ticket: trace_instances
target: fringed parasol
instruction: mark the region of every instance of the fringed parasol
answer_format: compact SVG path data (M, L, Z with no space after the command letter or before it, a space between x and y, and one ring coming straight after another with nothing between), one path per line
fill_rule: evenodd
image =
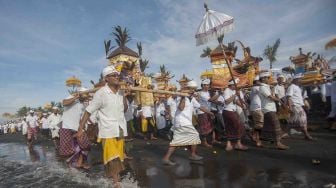
M211 40L217 39L224 36L224 34L232 31L233 29L233 23L234 19L231 16L211 10L208 8L207 4L204 4L204 8L206 9L206 13L204 16L195 36L196 40L196 46L201 45L206 43ZM224 59L229 69L230 75L233 81L234 85L237 90L237 85L236 80L233 74L231 65L225 54L223 43L219 41L218 41L224 57ZM239 100L242 102L240 95L238 95Z
M335 38L331 40L327 43L326 42L325 48L326 50L334 48L336 48L336 38Z
M204 4L206 11L201 23L199 26L195 35L196 41L196 46L198 46L206 43L211 40L217 39L219 37L224 34L232 31L234 27L233 23L234 19L231 16L221 13L208 9L208 8L207 4Z
M77 91L77 87L78 89L81 85L81 81L77 78L75 76L68 78L66 81L66 86L69 88L68 91L70 94Z

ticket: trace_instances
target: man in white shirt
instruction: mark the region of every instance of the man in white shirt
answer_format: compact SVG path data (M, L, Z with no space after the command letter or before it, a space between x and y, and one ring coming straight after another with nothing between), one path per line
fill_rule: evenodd
M168 113L167 128L167 137L170 141L172 138L172 131L171 129L175 121L175 114L177 110L177 102L178 98L177 95L171 95L167 100L167 109ZM176 86L175 86L171 88L170 87L170 91L176 92L177 90Z
M114 184L116 187L120 186L120 178L119 174L124 168L123 163L124 157L124 139L127 135L127 125L124 113L127 111L127 102L125 96L130 94L130 92L123 92L119 90L120 84L120 73L111 65L103 69L102 75L106 82L105 86L101 88L95 93L91 102L84 113L78 130L78 136L83 135L85 124L89 118L91 113L98 111L99 120L98 121L99 129L98 138L102 141L103 149L103 158L106 174L108 177L112 177Z
M218 127L219 131L219 133L220 133L222 137L224 137L225 131L225 123L223 117L223 115L224 105L221 104L223 103L219 101L224 101L223 95L224 89L223 87L222 89L221 89L215 93L215 95L219 95L215 104L216 104L217 110L218 110L216 114L215 114L217 122L218 123L220 127Z
M169 112L169 120L172 122L170 123L174 123L175 114L177 110L177 95L171 95L167 100L167 104ZM169 90L174 92L178 89L175 87L173 87Z
M283 76L282 74L278 76L277 80L277 84L274 88L274 90L275 96L279 99L283 99L285 97L286 93L284 84L286 79L285 80L284 74Z
M331 110L328 116L328 118L334 119L335 117L336 119L336 74L335 74L331 83L330 88L330 94L331 98L330 96L331 106Z
M43 113L43 115L40 121L41 125L41 130L42 128L41 132L42 134L45 138L49 138L49 124L47 120L47 113Z
M33 140L34 137L35 141L37 140L37 135L38 119L37 115L35 115L33 110L31 110L30 109L29 114L26 118L26 120L28 127L28 131L27 135L28 143L29 146L32 146Z
M158 130L158 135L162 135L165 129L164 129L166 126L166 113L165 99L165 95L163 94L159 95L157 95L157 100L155 102L155 118L156 126Z
M27 140L27 132L28 126L26 122L26 118L24 117L21 123L22 127L22 134L25 138L26 137Z
M286 79L284 75L280 74L277 79L277 84L274 88L274 92L275 96L279 99L279 102L276 103L277 111L278 118L281 123L285 124L287 123L289 114L288 115L287 104L286 94L285 83Z
M303 108L304 104L304 100L302 95L302 91L300 87L298 86L300 78L304 77L300 73L299 75L295 75L290 86L288 87L286 95L288 99L288 103L290 114L289 123L288 121L289 128L292 128L301 131L305 134L305 138L309 140L313 140L313 139L308 132L307 127L307 117L304 109Z
M126 141L132 141L134 137L135 132L134 123L134 114L135 108L138 106L135 103L134 96L132 95L128 95L126 98L127 105L128 107L126 112L125 113L125 118L127 122L127 126L128 138L127 136Z
M141 128L144 135L144 140L156 140L158 139L154 136L155 130L155 124L153 116L154 113L152 112L154 111L152 106L148 105L141 105L141 110L139 111L141 119Z
M279 100L272 92L270 87L268 84L270 73L268 72L263 72L258 76L260 77L261 85L259 89L261 102L261 107L262 111L264 114L264 125L261 134L262 137L268 140L274 141L275 142L275 146L277 149L284 150L289 149L289 147L281 143L281 134L282 134L279 120L278 119L276 112L276 106L275 102L278 102Z
M213 122L214 117L213 117L208 113L206 113L201 110L197 110L198 117L199 131L201 136L202 144L206 147L212 147L213 142L214 143L219 143L216 139ZM210 95L210 91L209 93L210 87L210 79L203 79L201 83L202 90L198 92L198 97L199 95L198 101L201 105L209 111L211 111L211 101L216 101L218 97L217 95L215 100ZM210 142L211 144L208 143Z
M263 127L264 121L264 116L261 109L261 100L259 95L259 91L260 85L259 76L255 76L257 77L254 80L252 89L251 87L250 99L250 103L249 107L250 113L252 116L253 121L254 123L253 138L256 142L256 146L258 147L262 147L262 144L260 140L260 134Z
M241 143L241 139L245 132L245 130L244 126L240 120L238 115L237 112L237 105L243 106L239 99L238 95L240 94L240 91L236 91L236 90L233 79L231 79L228 84L228 87L224 90L223 97L223 101L221 101L224 106L223 113L223 118L226 126L225 129L227 140L226 147L226 151L232 151L233 149L240 150L247 150L248 148ZM235 83L239 83L239 79L235 79ZM236 142L234 146L232 142Z
M61 118L62 118L60 114L58 112L58 107L52 107L53 113L49 115L48 120L49 127L51 132L52 139L54 143L56 150L58 150L59 146L59 132L62 120Z
M87 169L90 168L87 162L87 158L90 147L90 143L86 134L83 134L79 137L75 137L79 126L80 121L84 108L83 101L84 103L86 95L80 94L80 92L84 92L88 89L84 88L80 88L78 93L74 93L63 100L64 111L62 117L62 126L59 132L60 136L59 153L62 156L67 157L66 163L67 161L68 166L78 168L83 168Z
M197 101L193 96L194 92L197 87L197 83L194 81L189 81L188 84L188 90L187 92L191 95L188 97L183 97L179 98L177 110L175 114L175 122L172 128L173 134L173 138L169 145L168 151L163 158L162 162L167 165L175 165L176 163L170 160L170 157L178 146L191 146L191 156L188 158L191 160L200 160L204 158L196 154L196 146L201 143L198 132L192 124L192 115L195 108L200 110L213 116L215 116L205 107L200 105Z
M328 116L331 110L331 90L332 82L331 84L330 79L332 79L332 77L327 77L327 80L330 81L324 84L322 85L324 85L325 95L325 112Z

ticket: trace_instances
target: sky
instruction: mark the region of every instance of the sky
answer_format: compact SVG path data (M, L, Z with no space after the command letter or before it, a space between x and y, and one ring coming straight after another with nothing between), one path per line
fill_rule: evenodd
M280 37L281 41L274 67L279 68L290 65L289 57L298 54L298 48L302 47L304 52L312 51L322 55L328 59L336 55L336 50L324 50L324 44L336 36L336 0L330 0L190 0L95 0L0 0L0 114L7 112L14 113L22 106L39 107L51 101L60 101L68 95L65 80L71 76L75 76L81 80L83 86L92 87L90 80L97 81L102 70L108 64L106 60L103 41L107 39L113 39L111 33L114 27L119 25L128 29L132 39L127 46L137 52L136 42L143 42L143 57L149 60L149 66L146 73L157 72L162 64L176 76L171 80L175 83L184 74L198 81L202 70L211 69L210 59L199 57L206 45L196 47L194 36L205 12L202 3L207 2L210 9L233 16L235 29L224 37L225 44L238 39L251 48L252 56L261 56L266 46L271 45ZM269 63L265 59L260 65L265 68L269 67ZM216 43L212 42L207 45L212 48L216 47Z

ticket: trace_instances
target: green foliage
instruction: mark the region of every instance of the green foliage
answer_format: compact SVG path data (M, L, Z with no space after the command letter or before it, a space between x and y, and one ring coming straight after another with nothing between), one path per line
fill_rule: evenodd
M18 117L22 117L26 116L30 109L30 107L22 106L24 107L19 108L18 112L17 110L17 115Z
M203 52L200 56L201 58L208 57L209 57L212 50L211 49L208 45L204 50L203 48Z
M160 73L163 75L169 76L171 72L166 70L166 68L164 64L160 66Z
M223 33L222 35L220 35L217 39L219 44L222 44L223 43L224 35Z
M115 31L116 32L112 32L112 36L113 34L115 37L115 41L118 45L119 47L123 48L126 44L126 43L130 41L131 39L129 35L129 31L125 28L122 28L122 27L118 25L119 26L114 27Z
M140 58L142 55L142 45L140 41L138 44L137 42L138 53Z
M276 56L278 48L280 44L280 39L276 39L278 40L272 45L274 46L267 45L265 49L264 48L263 56L267 58L269 60L270 64L270 69L272 69L272 66L273 64L276 60Z
M104 40L104 44L106 56L107 57L110 50L113 50L111 49L115 48L115 46L111 46L111 40L105 41L107 40Z
M141 72L144 72L147 67L148 69L148 66L149 60L145 59L140 59L139 64L140 64L140 68Z

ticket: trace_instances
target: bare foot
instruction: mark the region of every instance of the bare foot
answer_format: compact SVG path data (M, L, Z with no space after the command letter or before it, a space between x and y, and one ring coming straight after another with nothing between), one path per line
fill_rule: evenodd
M202 145L208 148L212 148L213 146L209 144L206 142L205 141Z
M311 141L315 141L316 139L309 135L304 137L306 138L304 139Z
M227 145L225 149L227 151L232 151L233 149L233 148L230 144L230 146Z
M259 141L260 142L256 142L256 146L259 147L263 148L264 147L262 143Z
M245 151L248 150L248 147L241 144L239 145L238 145L234 148L237 150Z
M83 164L79 167L87 170L91 168L92 167L88 164Z
M281 143L280 143L276 145L276 149L281 150L285 150L289 149L289 147Z
M284 133L281 135L281 139L285 139L290 137L289 136L288 133Z
M124 153L124 158L128 160L132 160L134 158L130 156L129 156L125 154Z
M219 140L215 140L211 143L216 144L221 144L223 142L217 141Z

